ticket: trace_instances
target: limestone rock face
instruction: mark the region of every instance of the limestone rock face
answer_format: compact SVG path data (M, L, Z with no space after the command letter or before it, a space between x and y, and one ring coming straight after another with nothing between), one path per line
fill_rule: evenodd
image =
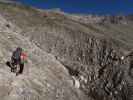
M44 10L40 10L26 6L1 3L0 6L0 49L0 59L1 57L0 66L0 96L6 100L48 100L93 100L133 100L133 62L132 58L133 54L132 50L133 46L133 34L132 36L133 29L133 25L132 16L100 16L68 14L60 11ZM10 60L11 52L18 46L22 46L28 54L28 62L25 66L24 73L16 77L14 73L11 73L9 68L5 64L7 60Z
M20 35L19 32L21 32L21 30L1 16L0 17L0 96L1 100L57 100L55 99L62 100L81 100L81 98L85 98L75 90L72 86L71 82L72 80L69 75L68 72L61 63L56 60L55 57L50 54L43 51L34 44L30 42L27 38ZM22 75L16 76L15 73L11 73L10 69L6 64L7 61L10 61L10 58L13 51L17 46L21 46L25 51L28 55L28 62L29 63L25 64L24 72ZM9 26L6 25L11 25Z

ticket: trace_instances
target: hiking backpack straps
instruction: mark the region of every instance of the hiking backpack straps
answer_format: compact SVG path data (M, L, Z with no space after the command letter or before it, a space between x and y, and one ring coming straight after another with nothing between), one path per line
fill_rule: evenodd
M15 51L14 50L12 57L17 60L19 60L21 56L21 53L22 51L18 49Z

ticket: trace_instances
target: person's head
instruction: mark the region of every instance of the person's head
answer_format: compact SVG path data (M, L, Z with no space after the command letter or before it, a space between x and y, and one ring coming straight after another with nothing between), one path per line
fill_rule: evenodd
M22 52L22 48L21 47L17 47L17 49L15 50Z

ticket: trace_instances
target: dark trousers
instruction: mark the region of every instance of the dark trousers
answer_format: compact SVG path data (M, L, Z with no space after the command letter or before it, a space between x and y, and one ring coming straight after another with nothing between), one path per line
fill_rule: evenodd
M11 70L12 72L14 71L15 72L17 70L17 65L20 65L18 66L19 67L19 71L17 72L17 74L22 74L23 73L23 69L24 69L24 63L21 63L21 61L20 60L12 59L12 67ZM12 70L14 70L12 71Z
M14 59L12 59L11 62L11 72L16 72L17 70L17 65L19 64L18 60Z
M21 74L23 73L24 65L25 64L20 64L19 67L20 65L20 71L19 69L18 73Z

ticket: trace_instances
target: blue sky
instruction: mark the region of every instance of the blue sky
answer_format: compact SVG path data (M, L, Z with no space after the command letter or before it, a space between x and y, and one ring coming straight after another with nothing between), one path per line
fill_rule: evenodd
M88 13L95 14L109 14L113 15L120 14L133 14L133 0L16 0L19 1L24 4L29 5L31 5L35 7L47 9L52 8L59 8L64 11L67 12L71 13L75 13L90 14Z

